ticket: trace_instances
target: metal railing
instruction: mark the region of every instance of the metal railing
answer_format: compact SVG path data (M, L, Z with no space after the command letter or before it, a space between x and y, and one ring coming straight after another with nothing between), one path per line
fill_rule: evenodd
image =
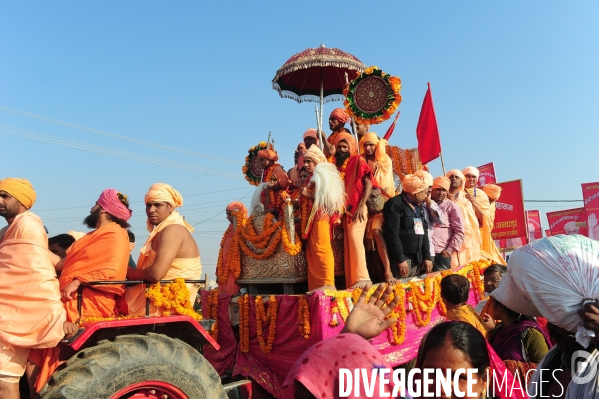
M90 288L94 286L111 285L121 285L132 286L141 284L145 286L146 293L149 286L156 283L147 281L139 280L125 280L123 281L100 281L82 282L79 286L77 292L77 309L79 317L77 321L78 323L81 318L82 314L82 294L84 288ZM145 317L150 317L150 299L146 296L145 313ZM206 284L206 279L202 280L185 280L185 283L198 284ZM161 280L160 283L163 284L171 283L174 280Z

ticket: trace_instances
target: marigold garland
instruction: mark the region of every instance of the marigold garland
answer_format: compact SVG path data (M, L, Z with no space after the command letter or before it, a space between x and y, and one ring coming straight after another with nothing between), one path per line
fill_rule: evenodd
M307 299L303 295L299 297L298 314L298 319L299 323L298 328L302 337L305 339L309 338L311 332L310 319L309 305Z
M302 246L301 241L296 231L295 234L295 244L292 244L289 237L289 233L287 229L287 224L284 222L281 231L281 238L285 252L292 256L296 256L301 250Z
M223 253L224 245L227 235L228 230L224 233L221 241L216 270L217 272L217 280L218 284L226 284L228 279L229 273L232 272L235 278L239 278L241 270L240 246L239 246L241 227L244 222L244 212L240 210L232 212L232 216L236 219L236 226L232 244L230 246L226 264L223 265Z
M277 301L275 295L271 295L269 299L268 312L265 311L261 296L256 296L255 300L256 316L256 331L261 350L265 353L271 353L272 348L275 337L277 313L278 307ZM269 335L266 342L264 340L262 322L269 322Z
M262 260L268 258L274 254L278 245L281 240L281 233L277 234L273 234L268 241L268 237L265 239L267 244L265 247L263 252L255 252L248 247L247 243L243 239L239 240L240 246L244 254L254 259Z
M210 333L213 339L217 341L218 339L218 303L219 297L218 288L217 288L210 291L208 295L207 304L207 314L210 318L214 320L214 324L212 325Z
M349 158L347 158L341 166L342 167L337 167L338 171L339 171L340 175L342 181L345 182L345 176ZM336 165L335 161L336 163L335 157L332 157L332 163Z
M249 353L249 297L246 293L238 298L238 302L239 322L240 320L239 328L240 344L239 342L241 352L245 353Z
M143 316L121 315L117 315L119 316L109 317L100 317L94 316L84 317L80 318L78 322L77 321L77 326L81 326L85 324L101 322L120 320L127 320L137 318L142 318Z
M393 342L395 345L399 345L403 343L405 339L406 327L407 327L406 320L406 292L401 284L396 284L393 289L393 294L389 298L388 302L392 301L396 297L400 297L399 302L395 309L394 308L387 318L397 318L397 322L393 323L391 327L393 334Z
M176 278L171 283L163 284L159 282L150 286L147 291L146 296L150 299L150 303L157 308L162 307L166 308L162 315L166 316L172 314L171 310L180 315L185 315L193 318L196 320L201 320L202 316L194 311L190 301L190 292L183 278Z
M267 214L264 218L263 225L263 229L262 233L258 234L255 231L253 225L255 219L252 215L242 223L241 230L241 234L244 239L252 243L255 248L264 249L268 244L269 240L277 230L283 224L282 221L274 222L274 216L271 214Z

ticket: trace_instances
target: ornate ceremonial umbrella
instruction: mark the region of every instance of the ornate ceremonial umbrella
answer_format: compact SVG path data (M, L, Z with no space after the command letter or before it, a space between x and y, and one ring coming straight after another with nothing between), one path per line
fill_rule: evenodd
M350 82L367 68L361 61L352 55L336 48L326 48L323 43L319 48L310 48L294 55L283 64L272 81L274 89L278 91L281 97L293 99L298 102L320 102L319 128L322 131L322 115L324 102L335 101L340 101L344 99L343 90L347 83L345 75L347 73Z

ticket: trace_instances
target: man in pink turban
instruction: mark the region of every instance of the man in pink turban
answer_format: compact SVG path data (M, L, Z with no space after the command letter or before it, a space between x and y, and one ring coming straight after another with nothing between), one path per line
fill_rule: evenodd
M479 223L475 212L471 202L466 198L464 189L466 179L461 170L453 169L446 173L446 177L450 179L450 186L448 198L455 203L461 208L463 217L464 239L461 250L458 255L458 261L460 266L466 265L473 261L478 261L480 258L480 253L481 241Z
M150 188L144 199L150 234L145 244L141 249L137 265L137 269L129 268L127 274L128 280L143 280L151 282L181 278L191 280L202 279L202 269L199 249L192 235L194 230L179 213L176 208L183 205L183 198L177 190L165 183L155 183ZM145 315L145 290L140 286L127 288L126 299L129 315ZM190 292L190 303L194 302L199 286L191 283L187 285ZM163 308L151 305L151 313L155 315L162 314Z
M463 217L461 209L458 205L447 198L450 187L450 180L445 176L441 176L434 179L431 198L446 215L445 220L441 223L436 223L434 227L432 236L433 248L430 249L435 252L433 271L440 271L459 266L458 258L458 254L461 250L464 238Z
M385 222L384 226L391 266L395 277L415 277L422 271L428 273L432 272L432 261L427 233L428 228L424 214L422 203L428 194L429 187L423 178L413 174L405 175L402 181L403 192L387 201L383 210Z
M482 188L477 188L479 175L479 171L476 167L469 166L462 171L465 177L465 196L467 200L471 202L473 208L479 223L481 242L481 256L492 261L494 264L503 264L505 262L491 235L494 225L494 213L491 209L490 199Z
M373 186L372 171L365 159L358 154L355 139L349 133L341 132L336 136L335 143L336 152L333 160L344 182L346 197L345 215L343 219L344 228L345 274L347 288L354 288L363 287L371 282L366 263L366 256L364 244L364 239L368 216L366 202L370 195Z

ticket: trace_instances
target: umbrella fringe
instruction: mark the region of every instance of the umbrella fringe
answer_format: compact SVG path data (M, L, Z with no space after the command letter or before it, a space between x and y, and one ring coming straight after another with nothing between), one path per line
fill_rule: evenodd
M310 95L308 94L300 96L293 92L284 90L281 90L279 86L276 84L272 87L278 91L281 97L291 99L297 101L298 103L309 102L313 102L320 103L320 97L315 95ZM346 97L342 94L333 94L324 98L324 103L327 103L335 101L343 101Z
M276 75L272 82L274 83L282 76L296 71L302 69L308 69L314 67L328 67L332 66L338 68L343 68L357 71L361 74L365 68L361 65L356 62L342 61L325 61L316 59L318 60L303 62L286 67L281 69L277 71Z

